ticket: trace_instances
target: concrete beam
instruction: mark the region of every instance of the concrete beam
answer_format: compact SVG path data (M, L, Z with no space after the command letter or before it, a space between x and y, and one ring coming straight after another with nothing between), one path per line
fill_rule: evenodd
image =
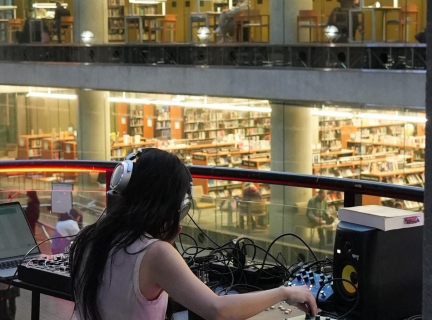
M336 103L348 103L371 104L390 106L418 106L424 108L425 100L426 71L418 71L335 69L330 70L316 69L239 68L217 67L146 66L134 65L71 64L46 63L0 63L0 84L11 85L23 85L80 88L100 90L130 91L156 93L203 95L252 98L291 101L326 101Z

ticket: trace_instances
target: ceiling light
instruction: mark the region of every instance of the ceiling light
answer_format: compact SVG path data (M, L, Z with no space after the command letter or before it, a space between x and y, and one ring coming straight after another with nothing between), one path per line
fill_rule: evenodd
M331 111L317 110L315 109L311 111L312 115L324 116L333 117L349 118L353 118L353 114L349 112L345 112Z
M31 6L34 8L54 9L56 8L56 3L35 3ZM69 4L65 3L60 4L65 8L67 8Z
M428 120L424 117L414 116L404 116L398 115L398 111L394 114L390 114L370 113L360 113L356 115L357 118L368 119L388 120L401 121L411 122L422 123L426 122Z
M77 95L73 94L67 94L55 93L51 93L51 91L52 90L48 89L48 92L32 92L30 88L29 91L26 96L27 97L40 97L49 98L66 99L73 100L77 99Z
M107 101L114 102L119 102L135 104L147 104L160 105L164 106L171 105L185 107L198 108L205 109L226 110L241 111L264 112L270 112L272 111L270 107L259 106L257 107L236 105L216 104L212 103L186 102L177 102L158 100L141 99L137 98L113 97L109 97Z

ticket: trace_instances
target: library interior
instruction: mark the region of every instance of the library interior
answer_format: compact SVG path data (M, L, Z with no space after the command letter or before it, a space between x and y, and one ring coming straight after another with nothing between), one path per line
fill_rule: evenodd
M284 1L270 0L96 0L84 2L69 0L62 1L57 5L55 1L43 2L35 0L0 0L0 43L51 43L59 42L70 43L74 42L95 43L135 43L139 42L168 43L184 43L199 42L212 43L229 42L282 43L307 42L311 43L340 42L425 42L418 37L426 28L426 0L299 0L291 1L290 8L285 8ZM218 27L226 15L232 19L229 24L222 22L222 31Z
M3 111L0 144L1 160L24 159L56 159L107 160L120 161L130 153L144 147L156 147L177 154L185 164L289 172L322 176L359 179L424 188L425 144L425 112L412 107L403 109L383 106L351 105L331 105L320 102L306 104L223 97L174 95L127 92L114 92L35 87L0 86L0 104ZM200 189L198 193L212 200L241 197L244 184L237 182L195 179L194 183ZM335 213L343 203L343 192L330 192L326 195L329 206L329 211ZM363 199L364 204L392 205L394 199L371 197ZM263 197L270 203L271 189L269 185L259 185L258 189ZM423 210L423 204L405 200L402 207L411 210Z

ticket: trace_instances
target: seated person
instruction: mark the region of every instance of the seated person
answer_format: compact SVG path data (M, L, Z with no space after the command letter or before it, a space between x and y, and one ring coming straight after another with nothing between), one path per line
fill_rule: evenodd
M401 201L395 201L393 205L394 208L400 209L404 209L403 204Z
M79 223L81 223L82 228L82 215L76 208L72 208L69 213L63 213L59 215L59 220L56 225L55 232L54 230L53 238L70 236L72 237L53 239L52 242L52 253L57 254L64 253L67 246L69 246L74 237L74 236L78 234L80 230Z
M227 35L233 36L235 27L234 22L234 17L240 13L244 11L249 10L249 0L239 0L236 6L230 10L225 10L221 12L219 19L218 26L214 33L220 34L221 38L220 42L225 42Z
M95 320L142 319L155 320L172 319L172 310L167 309L168 295L179 304L204 319L248 319L281 301L285 301L314 316L318 313L315 298L307 286L281 287L257 292L228 295L218 295L194 274L185 261L184 257L174 248L174 242L182 229L180 222L187 214L193 202L191 187L193 183L191 175L188 169L175 154L154 148L146 148L128 156L128 160L134 161L130 176L126 177L122 173L124 167L121 163L114 170L110 184L115 186L109 194L107 213L96 222L84 228L75 239L70 250L71 284L75 300L75 315L78 319Z
M329 215L328 210L328 206L326 198L326 190L319 190L318 194L312 198L308 201L306 214L309 220L311 228L319 227L323 225L329 225L334 222L334 218ZM325 242L324 232L322 228L317 228L320 241L320 245L323 245Z
M244 228L244 215L248 213L252 215L261 213L266 212L266 203L263 199L258 189L254 184L250 183L246 183L243 190L243 194L242 199L243 203L240 207L240 213L243 213L243 215L240 215L240 228ZM266 216L259 216L257 221L252 216L252 228L255 229L257 224L261 227L266 227L267 222L266 221Z
M49 43L50 41L50 37L48 31L48 27L45 22L40 23L41 20L36 21L38 22L32 24L32 39L34 42ZM31 38L30 35L30 21L33 15L33 11L28 9L27 14L27 18L25 21L22 31L17 31L16 33L17 43L30 43Z
M349 26L349 9L356 8L359 4L359 0L338 0L340 7L334 8L330 15L328 20L327 25L332 25L338 28L339 38L333 42L348 42L348 38L349 34L348 30ZM359 28L360 25L359 20L358 13L352 13L352 32L353 40L355 40L356 32ZM363 30L358 30L361 32Z

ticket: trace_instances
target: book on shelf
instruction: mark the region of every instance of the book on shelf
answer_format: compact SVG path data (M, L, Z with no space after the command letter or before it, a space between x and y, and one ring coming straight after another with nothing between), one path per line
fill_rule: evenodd
M388 207L375 205L369 205L365 206L361 206L345 208L338 208L338 217L340 221L366 226L386 231L420 226L424 225L424 216L423 212L416 212Z

